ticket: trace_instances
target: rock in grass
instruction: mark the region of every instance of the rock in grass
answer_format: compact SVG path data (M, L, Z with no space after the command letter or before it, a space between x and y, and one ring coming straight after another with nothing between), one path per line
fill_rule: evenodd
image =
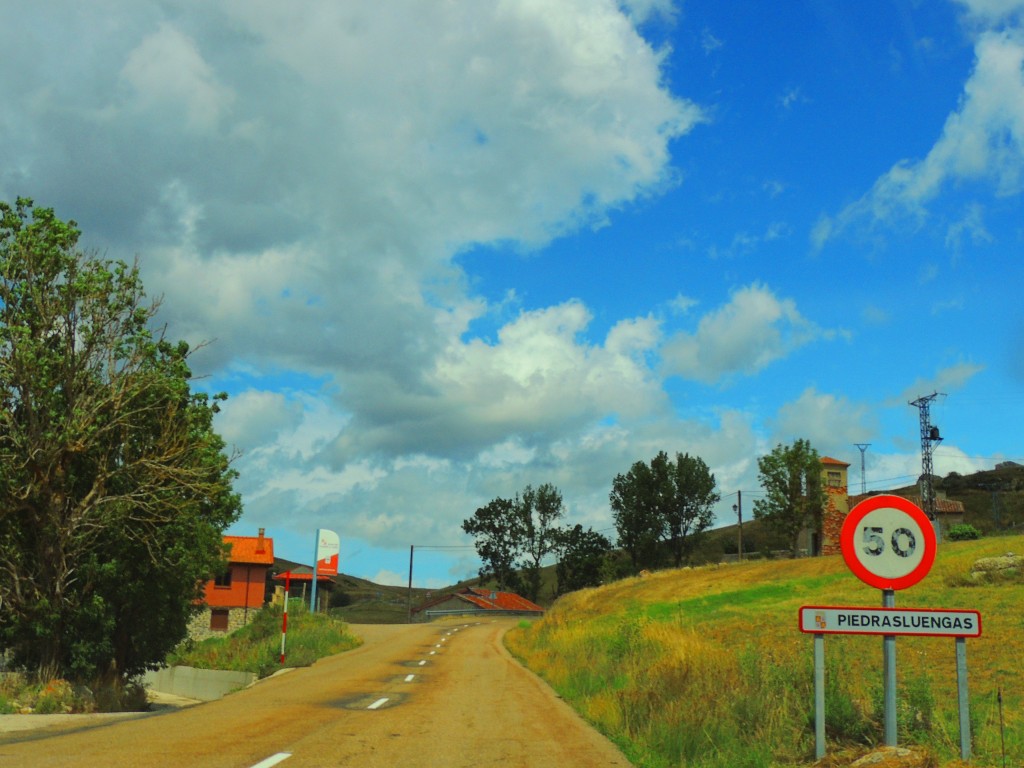
M970 576L972 580L980 581L996 577L1012 577L1020 572L1024 565L1024 557L1011 552L1000 556L980 559L973 564Z
M934 768L937 764L935 760L931 755L906 748L888 746L877 749L858 759L851 764L851 768Z

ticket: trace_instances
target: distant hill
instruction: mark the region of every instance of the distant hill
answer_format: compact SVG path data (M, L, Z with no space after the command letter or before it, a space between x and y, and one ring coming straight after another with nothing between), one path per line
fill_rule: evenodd
M342 573L331 578L331 611L339 614L351 623L401 623L406 621L408 616L409 592L408 587L377 584L371 581ZM273 574L283 573L289 569L310 572L309 566L276 557ZM413 606L420 603L436 590L413 588L412 593ZM292 583L292 596L304 595L309 586L308 582L303 586Z

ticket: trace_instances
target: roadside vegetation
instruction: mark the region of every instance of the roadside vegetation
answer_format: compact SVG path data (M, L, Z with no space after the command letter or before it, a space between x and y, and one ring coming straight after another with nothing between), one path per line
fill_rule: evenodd
M281 669L310 665L319 659L358 647L362 641L353 635L344 621L326 614L310 614L301 600L295 599L290 604L285 664L280 663L282 613L280 608L269 607L258 612L251 623L228 636L212 638L199 642L185 640L166 658L167 665L183 665L197 668L253 672L263 678ZM107 680L86 684L55 678L40 682L34 674L11 672L0 675L0 714L55 714L132 711L145 711L148 706L146 691L138 678L123 683Z
M36 676L18 672L0 674L0 715L11 714L60 714L104 712L141 711L147 709L147 697L145 689L138 682L116 683L109 680L99 681L90 685L72 682L58 678L38 683Z
M269 607L259 611L248 625L227 636L211 638L198 642L185 640L167 659L168 665L180 665L198 668L253 672L262 679L281 669L310 665L319 659L358 647L362 642L351 633L345 622L328 614L311 614L301 600L294 599L289 602L288 629L286 639L285 664L280 663L282 615L280 607Z
M800 605L880 605L880 593L856 580L838 556L668 570L566 595L539 622L522 623L505 637L510 650L592 723L622 747L634 764L651 768L683 765L708 768L763 768L813 763L813 662L811 637L796 629ZM982 614L983 636L967 641L974 765L1022 765L1024 753L1020 660L1024 655L1019 604L1024 579L1019 569L977 574L972 569L978 560L1024 550L1024 536L945 543L928 578L896 596L899 607L978 609ZM954 643L950 638L900 637L897 644L899 742L917 745L943 766L960 757ZM882 741L882 642L879 636L829 636L826 641L826 721L829 765L843 765Z

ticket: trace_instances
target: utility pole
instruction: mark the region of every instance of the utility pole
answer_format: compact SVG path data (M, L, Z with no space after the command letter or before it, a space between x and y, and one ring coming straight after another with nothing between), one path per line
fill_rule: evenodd
M742 512L742 490L737 490L737 503L733 505L733 510L738 514L738 561L742 562L743 558L743 542L742 529L743 525Z
M408 622L412 624L412 591L413 569L413 562L415 545L410 545L409 577L408 584L407 600L408 616Z
M933 471L932 458L932 444L942 441L938 427L931 424L930 415L930 406L940 393L934 391L931 395L921 396L908 404L919 409L922 459L922 475L920 484L923 508L936 530L937 539L940 539L940 529L937 523L935 507L935 495L932 482Z
M872 444L854 444L860 450L861 456L861 495L866 495L865 462L865 455L866 449Z

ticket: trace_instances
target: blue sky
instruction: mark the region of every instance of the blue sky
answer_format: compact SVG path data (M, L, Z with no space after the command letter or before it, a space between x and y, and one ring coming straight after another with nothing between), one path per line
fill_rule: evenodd
M316 527L340 533L342 571L384 583L406 583L410 545L417 546L415 584L434 588L474 574L478 564L459 523L490 500L550 481L563 491L567 521L612 533L608 497L613 477L662 450L700 455L714 470L721 494L720 523L731 522L736 490L757 497L757 457L802 436L825 454L851 462L851 486L860 485L860 443L868 443L865 480L870 489L907 484L920 472L918 412L908 401L939 391L931 416L945 438L935 451L936 473L969 472L1024 457L1024 317L1019 298L1024 280L1024 0L733 2L645 0L307 2L300 9L270 2L127 2L15 4L1 1L0 200L28 196L81 224L86 247L140 264L172 337L207 343L193 357L197 388L231 393L216 426L235 449L245 512L232 533L273 535L278 556L309 562Z

